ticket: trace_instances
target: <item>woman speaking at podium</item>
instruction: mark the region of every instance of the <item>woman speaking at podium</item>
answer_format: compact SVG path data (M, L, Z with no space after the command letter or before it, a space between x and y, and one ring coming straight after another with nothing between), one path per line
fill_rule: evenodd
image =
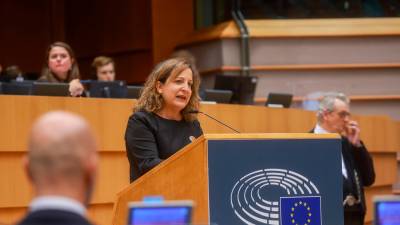
M173 58L162 62L156 66L149 76L146 82L133 114L129 118L125 134L125 139L127 155L130 165L130 181L133 181L175 153L180 149L202 134L202 130L196 114L190 112L197 111L199 106L199 97L198 92L200 81L199 75L188 61L182 58Z

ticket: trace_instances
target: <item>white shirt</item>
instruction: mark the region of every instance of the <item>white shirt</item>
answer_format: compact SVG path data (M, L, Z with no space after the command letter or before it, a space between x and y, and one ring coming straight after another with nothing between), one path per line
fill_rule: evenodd
M86 212L86 208L79 202L73 199L67 197L61 196L41 196L34 199L33 200L30 205L30 211L32 212L40 210L44 210L53 209L71 212L73 212L82 216L85 217Z
M327 134L331 132L329 132L324 129L323 129L318 123L314 129L314 133L317 134ZM342 171L343 176L347 179L348 177L348 173L344 163L343 156L341 152Z

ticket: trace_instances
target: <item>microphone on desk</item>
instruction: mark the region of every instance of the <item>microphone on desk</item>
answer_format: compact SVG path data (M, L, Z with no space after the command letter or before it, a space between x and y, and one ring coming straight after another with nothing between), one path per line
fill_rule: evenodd
M241 133L239 131L235 129L221 121L215 118L204 112L197 110L190 110L192 111L188 111L187 113L200 114L202 114L208 117L222 125L237 133Z
M107 87L103 87L102 92L103 92L102 95L107 98L111 98L111 92L110 88L106 86Z

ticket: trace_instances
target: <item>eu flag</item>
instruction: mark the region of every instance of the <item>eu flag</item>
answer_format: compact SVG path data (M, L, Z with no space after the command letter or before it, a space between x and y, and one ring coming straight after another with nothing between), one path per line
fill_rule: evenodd
M295 197L280 197L280 211L281 225L321 225L321 201L320 196L299 196Z

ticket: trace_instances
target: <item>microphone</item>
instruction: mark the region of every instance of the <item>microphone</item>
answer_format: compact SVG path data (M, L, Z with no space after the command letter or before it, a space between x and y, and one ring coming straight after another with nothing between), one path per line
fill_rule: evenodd
M221 121L215 118L204 112L197 110L190 110L192 111L188 111L187 113L202 114L208 117L222 125L237 133L241 133L239 131L235 129Z
M110 88L106 86L107 87L103 87L103 93L102 93L104 97L109 98L111 98L111 93Z

